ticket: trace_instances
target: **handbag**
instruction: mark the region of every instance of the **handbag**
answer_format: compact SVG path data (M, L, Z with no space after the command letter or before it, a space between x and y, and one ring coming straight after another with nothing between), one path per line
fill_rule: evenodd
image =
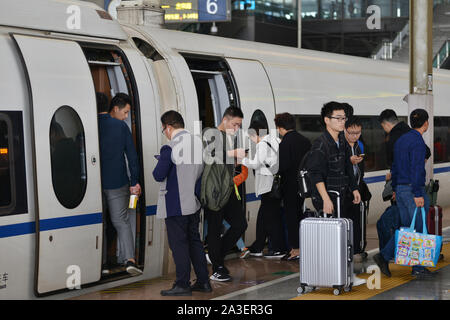
M269 196L274 199L280 199L282 198L281 183L281 176L279 175L274 175L274 178L271 191L270 190Z
M425 215L425 210L422 206L421 210L423 222L423 232L419 233L414 230L418 207L415 210L411 225L409 228L402 228L396 231L395 263L399 265L408 266L413 266L436 267L438 262L442 245L442 236L428 234L426 224Z
M277 174L276 174L272 176L274 177L273 182L271 190L269 194L270 197L274 199L278 199L278 200L282 199L281 180L281 176ZM265 141L264 141L275 153L277 153L276 151L269 142ZM264 163L265 167L269 169L270 167L271 166L266 163Z

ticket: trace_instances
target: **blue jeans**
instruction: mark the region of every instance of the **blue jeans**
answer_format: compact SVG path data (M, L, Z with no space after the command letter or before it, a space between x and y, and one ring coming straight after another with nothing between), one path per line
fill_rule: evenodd
M414 200L414 195L412 191L412 187L409 185L398 185L396 189L396 196L397 206L399 210L401 223L401 227L409 228L411 224L414 214L416 207ZM395 258L395 248L396 244L394 235L380 252L384 259L388 261ZM423 232L423 223L421 210L418 210L415 226L417 232ZM423 189L424 195L424 207L426 214L429 209L429 199L427 195ZM426 268L422 266L413 266L413 271L421 271Z

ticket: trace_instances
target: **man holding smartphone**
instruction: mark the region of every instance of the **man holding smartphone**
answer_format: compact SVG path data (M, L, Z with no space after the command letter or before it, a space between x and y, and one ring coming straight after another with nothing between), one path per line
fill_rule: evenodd
M358 117L352 116L346 123L344 133L350 148L349 154L351 155L350 160L351 161L356 182L359 187L360 191L362 190L361 185L365 182L363 181L364 173L364 155L361 150L360 144L358 142L362 132L362 123ZM345 200L345 208L343 213L343 217L352 219L353 223L354 247L354 255L361 254L361 258L366 255L363 255L365 244L365 227L362 214L365 214L362 209L360 204L356 204L352 203L353 195L347 192ZM363 195L361 192L361 196L363 199Z

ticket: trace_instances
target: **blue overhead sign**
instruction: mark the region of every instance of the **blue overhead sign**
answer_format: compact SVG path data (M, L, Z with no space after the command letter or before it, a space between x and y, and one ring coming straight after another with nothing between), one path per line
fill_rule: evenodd
M199 15L198 18L199 22L216 21L226 21L230 19L228 19L227 10L229 11L230 9L228 5L229 0L198 0L198 11Z

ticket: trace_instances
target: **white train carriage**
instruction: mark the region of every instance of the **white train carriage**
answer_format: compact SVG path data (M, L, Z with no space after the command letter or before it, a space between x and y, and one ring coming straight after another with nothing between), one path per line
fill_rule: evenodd
M355 113L363 118L368 170L366 177L374 197L371 204L369 222L374 223L387 205L380 196L386 171L383 141L384 136L375 118L386 106L395 109L400 116L407 116L407 105L401 100L408 92L408 66L340 55L138 26L121 25L100 8L89 3L64 0L15 0L0 2L0 295L0 299L33 298L62 298L145 279L158 277L170 269L171 262L163 222L155 218L158 187L151 174L156 163L154 158L163 143L159 121L160 114L169 109L175 109L182 113L189 130L195 132L194 121L202 121L203 127L216 125L226 107L232 105L242 108L245 116L242 128L248 128L252 118L266 119L269 128L274 128L275 113L288 112L296 115L299 130L312 139L320 134L319 116L322 103L332 100L345 101L355 106ZM96 101L96 90L111 96L119 92L127 92L133 99L133 108L128 123L133 133L141 166L141 185L144 191L133 219L135 232L137 260L144 272L143 276L132 278L123 273L102 278L103 223ZM450 72L436 69L434 80L436 130L440 145L435 168L436 178L441 181L440 204L448 207L450 184L449 143L450 112L446 105L449 100ZM254 241L256 219L259 203L253 189L253 174L245 184L246 193L243 203L249 224L244 238L247 243ZM56 122L61 125L71 148L57 150L58 139L52 133ZM73 28L67 23L72 14L68 8L74 5L80 10L80 29ZM66 167L76 170L76 175L67 174ZM81 289L69 289L81 284Z

